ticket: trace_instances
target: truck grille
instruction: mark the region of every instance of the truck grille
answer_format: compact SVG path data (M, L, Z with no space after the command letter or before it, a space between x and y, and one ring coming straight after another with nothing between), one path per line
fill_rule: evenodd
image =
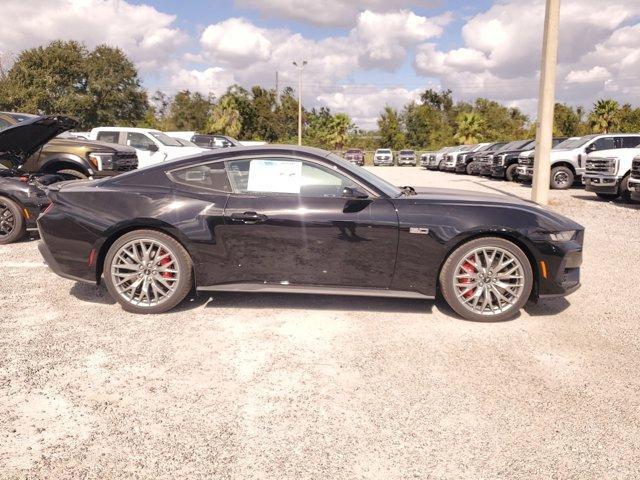
M598 158L588 158L586 164L586 172L589 174L615 174L616 166L616 159Z
M639 180L640 180L640 158L637 158L633 160L631 175L631 179L632 178Z
M117 154L114 164L114 170L116 171L125 172L134 170L138 168L138 159L135 153L131 154L127 153L128 154Z
M534 158L532 157L519 157L518 162L519 165L531 166L534 162Z
M493 165L501 165L502 163L502 161L501 156L497 155L494 155L492 161Z

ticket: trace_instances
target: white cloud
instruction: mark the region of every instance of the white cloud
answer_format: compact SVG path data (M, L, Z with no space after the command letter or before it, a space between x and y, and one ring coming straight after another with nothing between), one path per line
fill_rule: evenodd
M483 96L530 107L537 96L544 13L544 1L509 0L496 3L487 10L470 18L462 28L463 47L445 50L430 42L418 46L414 62L415 70L423 76L440 78L444 86L452 88L459 97L468 98ZM560 41L558 64L558 96L561 101L590 104L596 97L616 93L622 100L639 101L637 82L629 80L640 72L640 24L633 24L640 12L640 0L565 0L561 8Z
M350 27L354 25L361 11L369 10L380 12L387 12L416 6L427 7L438 5L442 2L435 0L396 0L392 2L385 0L277 0L235 0L239 6L257 10L264 16L268 17L285 18L301 21L320 26L335 26Z
M3 0L0 18L0 52L10 52L15 55L24 49L42 45L56 39L81 41L90 47L103 43L119 47L143 70L147 71L163 66L178 47L187 37L181 30L174 26L175 16L162 13L149 5L135 5L123 0L60 0L53 2L43 2L39 0Z
M253 62L268 60L273 47L272 43L268 38L270 32L260 28L241 18L231 18L220 23L208 26L203 32L200 39L203 49L213 53L217 59L238 65L247 65Z
M199 92L206 94L211 93L217 96L221 96L226 90L228 86L233 85L236 81L232 73L220 67L212 67L204 70L205 71L181 69L172 74L169 81L169 86L171 91L187 90Z
M350 86L345 84L332 92L318 95L316 100L337 112L343 112L349 114L359 127L365 129L375 129L378 116L386 104L399 110L408 102L418 100L423 89L409 90L401 87L391 88L383 88L373 85Z

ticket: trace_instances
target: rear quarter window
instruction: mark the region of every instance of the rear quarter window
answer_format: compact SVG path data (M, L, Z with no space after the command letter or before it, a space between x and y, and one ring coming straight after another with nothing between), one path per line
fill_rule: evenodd
M96 137L98 141L100 141L108 143L119 143L119 132L114 132L111 131L107 132L98 132L97 137Z
M170 179L175 183L192 187L228 193L231 189L224 162L216 162L214 163L204 164L186 167L181 169L171 171L169 174Z

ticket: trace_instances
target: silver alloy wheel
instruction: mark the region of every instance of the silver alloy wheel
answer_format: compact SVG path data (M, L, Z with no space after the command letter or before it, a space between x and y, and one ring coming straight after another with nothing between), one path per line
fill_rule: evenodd
M554 176L554 182L558 185L566 185L569 181L569 176L566 172L562 171L558 171Z
M475 249L469 253L459 262L454 271L454 290L457 298L465 308L474 313L489 316L501 314L509 310L521 298L525 284L524 269L520 261L508 251L502 248L489 246Z
M118 294L129 303L141 307L151 307L161 304L170 298L175 291L180 277L179 266L174 253L165 245L157 240L149 239L137 239L123 245L115 254L111 267L111 280Z
M13 213L7 204L0 202L0 236L6 236L10 235L13 231L15 227L16 220Z

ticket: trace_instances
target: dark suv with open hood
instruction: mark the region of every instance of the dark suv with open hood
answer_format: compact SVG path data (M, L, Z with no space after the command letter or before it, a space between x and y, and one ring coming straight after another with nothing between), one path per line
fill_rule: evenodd
M35 150L31 154L21 165L21 171L27 173L60 173L69 175L79 178L94 178L105 177L136 169L138 165L138 160L135 149L127 146L88 140L61 138L53 138ZM34 115L10 112L0 112L0 131L8 127L30 120L40 118ZM5 162L5 166L9 167Z

